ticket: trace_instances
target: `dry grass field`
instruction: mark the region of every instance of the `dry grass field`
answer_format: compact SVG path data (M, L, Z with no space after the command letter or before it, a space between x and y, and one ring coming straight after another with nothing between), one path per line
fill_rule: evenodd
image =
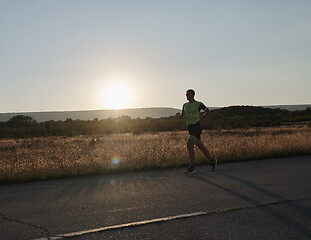
M138 135L128 134L104 135L100 136L54 137L19 139L0 139L0 183L43 179L105 173L115 171L126 171L142 169L161 168L185 165L188 157L186 148L187 132L167 132L151 134L142 134ZM205 144L210 150L212 155L217 157L220 163L238 161L288 156L311 154L311 128L306 126L292 127L232 130L210 131L204 131L202 137ZM197 151L196 160L198 164L207 163L201 152Z

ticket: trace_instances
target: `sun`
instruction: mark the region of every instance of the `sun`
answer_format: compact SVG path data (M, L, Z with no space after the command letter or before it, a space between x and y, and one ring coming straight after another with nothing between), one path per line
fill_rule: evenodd
M131 98L131 93L130 89L126 84L122 83L113 83L104 88L103 97L103 103L105 107L105 108L112 109L123 109L129 106Z

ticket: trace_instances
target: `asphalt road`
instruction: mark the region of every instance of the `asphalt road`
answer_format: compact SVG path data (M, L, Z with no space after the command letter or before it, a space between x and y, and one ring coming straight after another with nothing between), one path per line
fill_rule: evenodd
M70 235L75 239L216 239L311 239L311 156L253 161L218 165L216 172L210 172L210 166L199 166L196 173L189 175L185 175L182 168L169 169L130 173L55 180L0 186L0 239L64 239Z

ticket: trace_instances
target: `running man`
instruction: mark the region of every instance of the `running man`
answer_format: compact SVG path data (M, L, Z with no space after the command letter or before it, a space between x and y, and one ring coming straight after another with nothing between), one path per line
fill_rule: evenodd
M189 156L189 165L185 173L190 173L195 171L194 162L195 157L194 144L198 147L208 159L212 167L212 171L216 171L215 170L217 163L217 158L212 158L210 154L208 149L203 145L201 138L202 128L200 124L200 111L203 109L204 113L201 118L205 118L209 112L209 109L201 102L194 100L195 91L191 89L186 91L186 95L188 102L184 104L182 109L181 118L185 117L188 130L189 136L187 143L187 147Z

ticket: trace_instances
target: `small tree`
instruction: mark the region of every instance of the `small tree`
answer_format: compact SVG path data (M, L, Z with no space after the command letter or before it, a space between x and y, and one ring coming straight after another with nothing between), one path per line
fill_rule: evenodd
M32 118L34 117L27 115L28 116L22 115L18 115L13 117L7 121L7 126L11 128L18 128L31 127L37 125L37 121Z

